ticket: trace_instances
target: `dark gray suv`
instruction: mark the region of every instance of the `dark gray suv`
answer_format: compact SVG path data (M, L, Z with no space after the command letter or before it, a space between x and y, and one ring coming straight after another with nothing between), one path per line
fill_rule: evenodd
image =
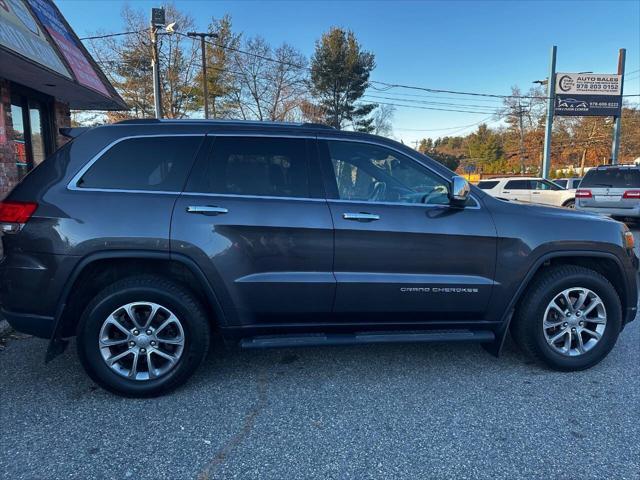
M50 339L48 358L60 352L70 336L75 336L80 360L90 376L104 388L129 396L159 395L185 382L206 356L212 334L245 348L405 342L478 341L497 356L508 329L523 351L556 369L579 370L595 365L611 350L625 324L636 318L638 261L633 251L633 237L622 223L583 212L507 202L490 197L431 159L392 140L314 125L199 121L131 121L67 133L75 138L30 173L0 206L0 224L5 255L0 265L0 298L2 313L17 330Z

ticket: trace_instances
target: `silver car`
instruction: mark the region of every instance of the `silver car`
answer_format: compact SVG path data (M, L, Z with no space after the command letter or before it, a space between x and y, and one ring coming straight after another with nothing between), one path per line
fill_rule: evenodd
M581 182L576 194L576 208L588 211L617 217L640 218L640 166L632 165L617 165L613 166L602 166L589 170Z

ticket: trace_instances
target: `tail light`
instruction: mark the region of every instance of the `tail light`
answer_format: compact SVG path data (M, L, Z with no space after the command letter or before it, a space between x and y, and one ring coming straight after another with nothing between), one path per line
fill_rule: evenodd
M627 190L629 191L625 191L623 195L623 198L628 199L640 199L640 190Z
M29 220L37 208L37 203L28 202L4 201L0 203L0 228L3 233L14 233L20 230L21 226Z
M578 198L592 198L593 196L591 190L579 189L576 192L575 197Z

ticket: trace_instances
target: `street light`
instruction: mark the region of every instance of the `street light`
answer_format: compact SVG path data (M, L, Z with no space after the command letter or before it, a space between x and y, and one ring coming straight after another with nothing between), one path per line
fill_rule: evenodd
M187 32L187 36L193 38L199 37L201 42L201 50L202 72L203 91L204 105L204 116L207 120L209 116L208 107L208 94L207 75L206 52L206 38L218 38L218 35L214 33L200 32Z
M160 83L159 59L157 39L158 35L168 34L169 35L175 33L178 28L176 21L166 25L165 12L164 8L152 8L150 30L150 34L152 46L152 67L153 81L154 101L156 118L162 118L161 88ZM164 28L164 32L159 32L159 28Z

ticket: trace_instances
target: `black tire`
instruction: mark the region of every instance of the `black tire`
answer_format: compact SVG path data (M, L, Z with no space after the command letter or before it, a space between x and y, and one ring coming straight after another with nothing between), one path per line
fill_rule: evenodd
M556 370L567 371L583 370L594 366L607 356L615 344L622 325L622 309L620 300L615 289L607 279L594 270L574 265L562 265L549 267L537 277L524 293L511 324L511 334L516 344L529 356ZM547 343L542 326L546 309L555 296L566 289L580 287L589 289L598 295L604 304L607 315L607 323L601 338L591 350L576 356L566 356L557 352Z
M203 361L208 350L210 339L210 329L205 311L195 296L185 288L163 277L150 275L141 275L120 280L101 291L87 306L78 325L77 348L80 360L88 375L103 388L119 395L131 397L151 397L164 394L185 383ZM98 343L100 332L104 321L117 309L126 304L143 301L156 303L170 310L180 320L184 333L184 346L180 357L173 367L162 376L153 379L141 380L126 378L112 370L103 359Z
M575 207L575 200L572 199L565 202L562 206L566 208L574 209Z

